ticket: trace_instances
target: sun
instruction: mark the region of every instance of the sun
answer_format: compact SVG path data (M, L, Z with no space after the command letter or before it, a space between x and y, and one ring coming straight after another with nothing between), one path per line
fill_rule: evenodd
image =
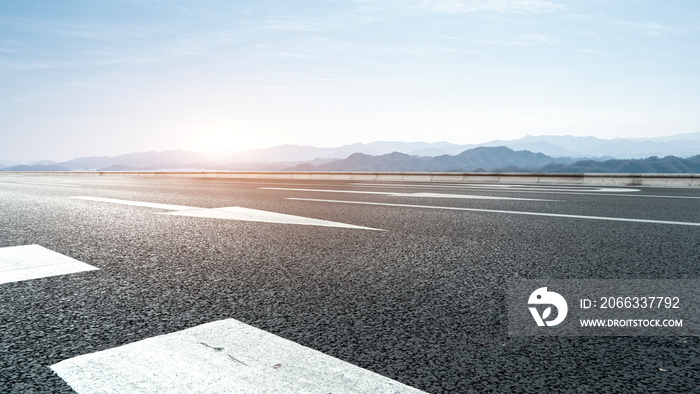
M205 152L226 151L238 151L259 148L268 146L264 138L254 131L250 131L239 128L223 128L219 129L206 129L196 132L191 135L188 150Z

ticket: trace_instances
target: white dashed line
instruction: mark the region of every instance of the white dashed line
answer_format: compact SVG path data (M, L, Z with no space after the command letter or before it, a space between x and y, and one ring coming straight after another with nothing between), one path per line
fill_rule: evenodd
M675 225L696 226L700 226L700 223L641 219L592 216L563 214L533 212L484 209L455 207L431 206L404 204L382 203L354 201L330 200L320 199L298 198L286 198L290 200L309 201L335 203L368 205L389 206L415 208L436 209L494 213L554 217L579 219L598 220L628 222Z
M469 185L457 184L450 185L400 184L382 184L354 183L350 185L355 185L361 187L388 188L400 189L404 188L413 189L421 188L434 189L451 189L464 190L468 189L489 190L504 193L524 193L529 194L540 193L547 194L604 196L621 197L657 198L678 199L700 199L700 196L649 195L647 194L637 194L642 189L624 188L601 188L567 187L546 188L532 187L515 187L516 185L504 185L500 186L487 184L479 185L467 184Z
M408 184L361 183L352 183L355 185L369 187L412 188L448 188L471 189L489 189L501 191L527 191L548 192L552 191L559 192L607 192L618 193L639 192L641 189L627 188L593 187L569 186L538 186L526 185L504 184L454 184L448 185L442 184L432 185L420 184L416 185Z
M24 246L17 246L0 248L0 284L54 276L82 272L87 271L98 270L98 268L92 266L38 245L26 245Z
M385 377L233 319L227 319L205 324L178 332L146 339L119 347L76 357L55 364L50 367L78 393L212 393L393 393L424 393L421 391Z
M65 183L57 184L53 183L35 182L0 182L0 184L5 185L16 185L14 186L21 185L42 186L47 186L68 187L77 187L81 185L71 184L63 184Z
M134 201L95 197L76 196L70 198L93 201L161 209L174 211L176 212L161 213L165 215L220 219L285 224L307 225L367 230L384 231L379 229L318 219L253 209L240 207L207 208L203 208L166 204Z
M412 197L435 198L471 199L500 200L534 201L559 201L557 200L521 198L502 197L490 196L474 195L456 194L434 193L400 193L388 192L366 191L341 190L323 189L284 188L269 187L263 187L258 189L269 190L296 191L317 192L339 193L383 195L391 197Z

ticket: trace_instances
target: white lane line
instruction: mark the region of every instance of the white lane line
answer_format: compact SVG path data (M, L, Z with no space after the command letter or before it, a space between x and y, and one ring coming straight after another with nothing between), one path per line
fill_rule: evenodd
M320 189L289 188L271 187L263 187L258 189L267 190L300 191L313 192L343 193L354 194L367 194L382 195L392 197L412 197L435 198L473 199L502 200L535 201L559 201L557 200L541 199L519 198L489 196L457 194L433 193L404 193L386 192L368 191L346 190Z
M38 245L26 245L22 246L6 247L0 249L0 284L74 273L87 271L98 270L98 268L92 266Z
M385 231L380 229L318 219L260 210L240 207L208 208L203 208L166 204L144 202L106 198L94 197L76 196L71 198L91 201L112 203L126 205L161 209L175 211L160 214L175 216L186 216L190 217L224 219L230 220L259 222L283 224L310 225L315 226L345 228L380 231Z
M67 187L78 187L81 185L69 184L56 184L52 183L32 182L0 182L0 184L5 185L23 185L44 186L48 186Z
M588 195L603 196L626 197L655 198L684 199L700 199L700 196L684 196L662 195L649 195L631 194L619 193L623 190L629 192L640 192L642 189L629 189L611 190L615 193L605 193L611 188L600 188L605 190L595 191L582 189L579 192L572 188L568 192L563 189L552 189L552 191L546 191L545 189L535 188L527 189L511 188L495 189L496 191L506 193L516 193L520 192L531 193L559 194L572 195ZM413 185L403 184L395 186L388 184L363 184L357 183L353 185L365 187L406 188L436 188L459 189L470 189L473 187L458 185L451 186L437 185ZM488 189L479 187L474 189Z
M470 208L454 207L432 206L404 204L380 203L368 202L332 200L301 198L286 198L290 200L309 201L322 202L352 204L388 206L418 208L479 212L498 213L524 215L581 219L614 221L644 223L695 226L700 226L700 223L692 222L684 222L626 218L605 217L578 215L561 214L534 212L498 210Z
M538 191L581 192L613 192L617 193L634 192L639 192L641 189L625 188L593 187L579 186L537 186L509 184L451 184L447 185L443 184L434 185L418 184L420 185L402 184L368 183L353 183L351 184L361 186L384 187L411 188L415 187L430 188L449 188L472 189L491 189L504 191L505 188L508 191Z
M115 348L79 356L55 364L50 367L78 393L265 393L424 393L419 390L288 340L232 319L226 319L205 324L177 332L150 338Z

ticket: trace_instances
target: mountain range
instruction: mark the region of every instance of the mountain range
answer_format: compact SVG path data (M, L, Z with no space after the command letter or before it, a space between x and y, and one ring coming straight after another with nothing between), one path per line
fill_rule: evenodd
M538 172L553 173L696 173L700 173L700 154L689 158L681 158L674 156L667 156L662 158L655 156L643 159L617 159L602 161L586 160L578 161L570 165L563 165L555 163L549 164L537 170Z
M696 172L693 159L683 159L700 153L700 132L641 139L601 139L593 137L553 136L527 136L517 140L505 141L493 141L481 144L462 145L445 142L430 143L422 142L390 142L382 141L329 148L293 145L284 145L233 153L220 152L216 154L184 151L140 152L111 157L102 156L84 157L62 162L45 161L29 163L13 163L0 160L0 171L86 171L189 170L247 171L276 171L285 170L308 171L525 171L570 172L606 172L614 166L623 172ZM629 166L640 171L622 171Z
M345 158L354 153L363 153L369 155L381 155L394 152L398 152L416 156L456 155L468 149L485 146L492 147L503 146L516 150L526 150L555 157L624 159L674 155L681 157L688 157L700 153L700 132L694 132L662 137L602 139L594 137L556 136L528 136L515 140L496 140L479 144L455 144L447 142L428 143L424 142L395 142L379 141L366 144L354 144L328 148L292 145L282 145L270 148L251 150L237 153L231 161L240 163L269 162L271 157L278 161L306 161L316 158Z
M517 151L504 147L479 147L463 151L456 155L442 155L433 157L425 156L413 156L397 152L377 156L355 153L344 159L321 164L305 163L286 169L292 171L372 171L377 172L388 171L411 172L439 172L452 171L456 172L477 171L492 171L505 168L536 169L552 163L565 165L572 163L576 160L569 158L555 158L539 153L535 153L528 151Z
M559 173L700 173L700 154L686 159L673 156L661 158L654 156L644 159L580 160L569 158L557 158L524 150L518 152L506 147L480 147L464 151L456 156L444 155L433 157L418 157L396 152L377 156L356 153L345 159L318 165L302 164L286 169L290 171L357 171L380 172L534 172Z

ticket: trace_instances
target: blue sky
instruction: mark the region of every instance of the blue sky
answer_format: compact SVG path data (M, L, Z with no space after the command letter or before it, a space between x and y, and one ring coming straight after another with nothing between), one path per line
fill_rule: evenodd
M26 0L0 2L0 160L64 160L81 156L110 155L149 150L237 150L288 143L327 146L384 140L472 143L542 134L592 136L604 138L657 136L700 131L700 1L595 0L581 1L509 0L319 0L313 1Z

